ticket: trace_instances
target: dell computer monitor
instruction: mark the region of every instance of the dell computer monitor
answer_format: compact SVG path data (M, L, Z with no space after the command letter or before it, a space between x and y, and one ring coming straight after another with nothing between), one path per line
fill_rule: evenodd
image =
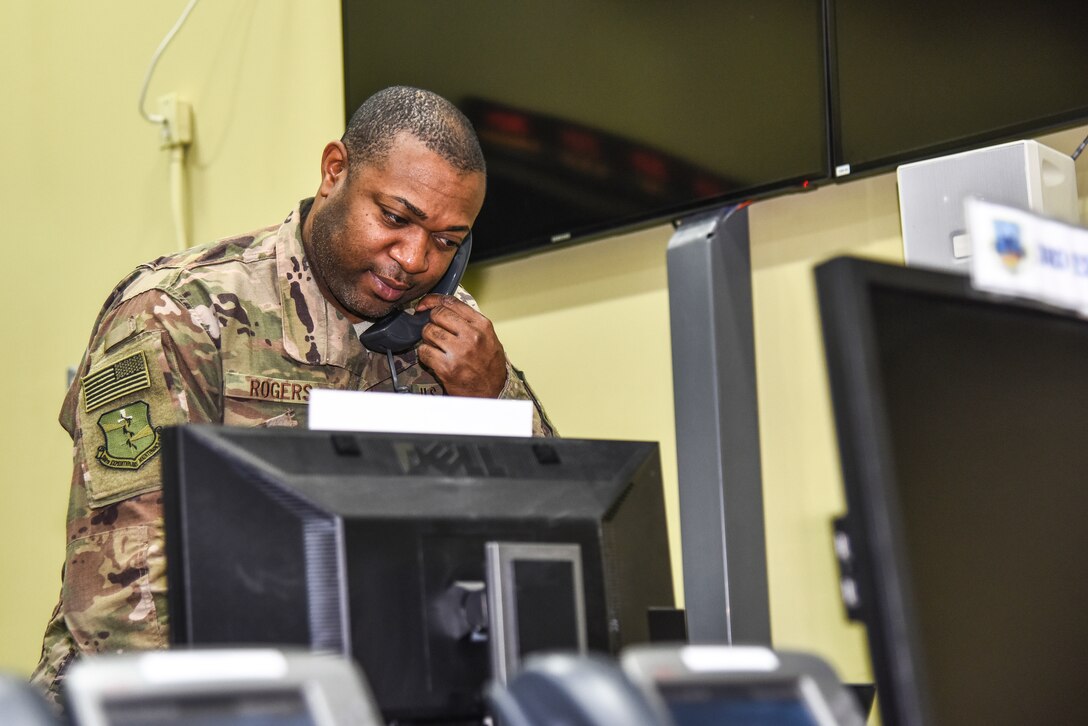
M190 426L167 430L164 451L164 499L172 643L179 645L301 645L350 654L362 667L385 718L401 722L481 716L483 685L520 657L539 648L616 652L625 644L648 641L647 608L674 604L657 443L638 442L344 433L296 430ZM502 656L492 654L501 637Z
M1083 521L1088 510L1088 321L1043 306L976 292L962 276L840 258L818 267L816 274L848 512L846 518L862 617L866 621L883 722L889 726L954 726L1081 722L1088 716L1088 692L1082 681L1088 658L1088 529Z

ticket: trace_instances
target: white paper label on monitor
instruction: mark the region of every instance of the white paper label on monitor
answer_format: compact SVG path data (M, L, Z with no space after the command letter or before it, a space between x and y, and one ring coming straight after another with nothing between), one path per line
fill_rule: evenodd
M969 233L973 241L972 280L975 287L981 290L1037 300L1088 315L1088 230L1018 209L976 199L966 199L965 214Z
M769 649L757 646L702 646L697 645L682 647L680 657L685 666L692 672L768 672L776 670L779 666L779 661L776 655Z
M231 680L274 680L282 678L287 674L288 668L286 659L282 653L273 649L255 649L251 650L215 650L203 652L196 651L188 652L149 653L141 657L138 666L142 676L149 682L158 684L214 681L218 679Z
M532 402L524 400L494 399L448 396L435 396L315 389L310 395L309 428L315 430L530 437L532 433Z

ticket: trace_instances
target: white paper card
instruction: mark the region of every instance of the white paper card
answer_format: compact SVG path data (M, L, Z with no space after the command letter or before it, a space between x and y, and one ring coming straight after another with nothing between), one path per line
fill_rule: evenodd
M972 279L974 286L981 290L1033 299L1088 315L1088 230L1018 209L975 199L965 201L965 215L969 232L973 242Z
M309 429L320 430L531 437L532 433L532 405L530 401L449 396L384 393L315 389L310 394Z
M778 669L780 662L774 652L764 647L756 646L693 645L681 648L680 657L685 666L693 672L747 672L752 671L767 672Z

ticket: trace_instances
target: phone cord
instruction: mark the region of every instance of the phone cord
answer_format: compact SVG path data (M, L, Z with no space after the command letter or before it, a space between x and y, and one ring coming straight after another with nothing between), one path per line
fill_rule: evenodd
M398 381L396 368L393 353L391 350L387 350L387 360L391 375L394 391L398 393L409 393L409 387L399 385Z

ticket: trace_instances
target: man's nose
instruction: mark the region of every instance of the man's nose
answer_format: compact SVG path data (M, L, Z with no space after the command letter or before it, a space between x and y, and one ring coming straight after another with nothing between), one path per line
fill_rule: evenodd
M414 228L409 230L403 230L390 250L390 255L405 272L411 274L418 274L424 272L428 267L429 237L425 230Z

